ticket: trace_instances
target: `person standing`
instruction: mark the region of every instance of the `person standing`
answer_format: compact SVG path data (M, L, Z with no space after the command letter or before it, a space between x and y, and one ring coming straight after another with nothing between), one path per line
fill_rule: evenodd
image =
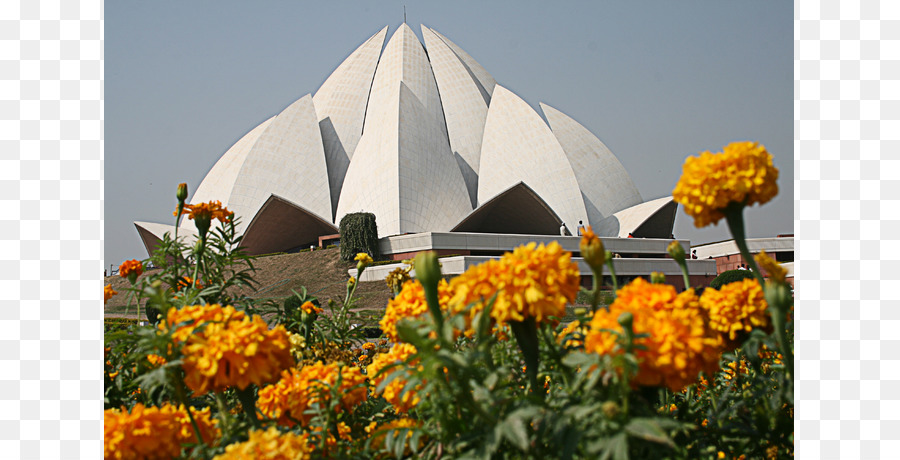
M582 236L584 234L585 226L583 225L583 221L579 220L579 224L577 227L577 234L578 236Z

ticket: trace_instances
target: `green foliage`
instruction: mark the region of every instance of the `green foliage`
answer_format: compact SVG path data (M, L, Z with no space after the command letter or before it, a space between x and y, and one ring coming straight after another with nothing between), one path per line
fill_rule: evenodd
M367 253L374 259L378 259L380 255L378 245L377 227L375 215L371 213L361 212L346 214L340 221L339 230L341 237L340 248L342 260L353 260L357 253Z
M736 269L734 270L729 270L722 273L712 280L709 287L717 290L727 284L745 279L749 279L754 277L752 270L742 270Z

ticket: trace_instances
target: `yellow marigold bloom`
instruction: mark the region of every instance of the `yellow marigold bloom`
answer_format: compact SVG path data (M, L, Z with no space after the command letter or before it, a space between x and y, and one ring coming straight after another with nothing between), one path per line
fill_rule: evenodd
M576 337L583 336L587 330L577 319L568 324L557 336L557 340L566 348L572 348L581 346L583 342Z
M258 393L258 407L263 414L286 426L294 426L294 419L306 427L313 415L304 413L315 405L327 405L330 399L331 389L336 386L340 378L340 385L337 392L341 396L340 407L348 411L363 402L367 396L366 378L358 367L340 365L336 363L324 364L320 361L313 364L305 366L300 369L294 368L283 371L278 382L260 389Z
M404 429L418 428L422 424L417 420L405 417L386 422L379 425L373 422L364 429L370 436L372 440L370 445L373 450L379 451L383 451L387 448L385 441L388 434L393 431L395 437L399 436L403 433ZM405 458L412 454L408 443L413 434L413 430L408 430L405 435L406 441L403 457ZM419 448L423 445L425 441L422 436L419 441Z
M186 306L179 310L170 308L165 322L161 322L159 327L164 330L178 326L172 335L176 345L181 345L184 356L182 366L185 372L185 382L198 396L212 391L221 391L231 386L243 389L252 383L260 385L277 380L281 371L294 365L294 360L290 352L289 335L282 325L269 331L268 325L256 314L252 318L230 306L224 307L216 305Z
M699 228L716 223L725 216L722 211L732 202L742 203L748 206L756 203L763 204L772 199L778 192L776 181L778 177L778 170L773 166L772 157L761 144L753 142L735 142L726 146L723 152L717 153L703 152L697 157L692 156L687 158L683 166L683 172L673 192L673 199L684 206L685 212L693 217L695 226Z
M742 359L739 361L732 361L728 363L723 367L722 366L723 378L728 381L733 380L736 376L741 375L746 375L750 372L746 361Z
M194 443L198 441L184 406L175 406L168 404L158 407L146 407L139 402L129 411L117 409L108 409L104 411L104 459L168 459L180 457L183 443ZM217 420L210 418L210 408L202 410L190 409L205 442L213 442L219 435Z
M354 259L357 263L357 269L359 270L372 264L374 260L366 253L357 253Z
M571 261L571 254L565 251L554 241L547 245L531 243L518 247L511 253L505 253L500 260L491 260L473 267L449 282L453 296L450 301L450 308L455 311L462 311L470 304L475 303L470 313L471 317L483 309L485 303L496 294L496 299L490 314L499 325L511 321L523 321L530 316L539 323L549 316L565 316L565 305L574 301L580 285L580 274L576 264Z
M114 290L113 289L111 285L112 284L108 284L104 286L104 304L114 296L118 294L118 292Z
M143 270L143 266L141 262L133 259L134 260L128 260L122 263L119 267L119 275L124 278L127 278L129 274L134 273L138 276L142 275Z
M387 276L385 280L386 283L393 293L402 288L405 283L411 280L410 273L411 267L398 267L391 271Z
M395 298L389 300L384 315L379 324L385 336L392 342L399 342L400 340L397 334L396 323L405 318L419 318L429 313L423 286L419 280L409 280L402 288ZM443 279L438 282L438 300L441 308L445 309L451 295L449 284Z
M312 458L313 447L309 445L308 434L297 435L291 432L281 433L276 427L271 427L267 430L251 430L247 441L230 445L225 448L225 453L216 456L213 460L252 460L256 459L275 460L303 460Z
M347 286L352 289L353 287L356 283L356 278L349 278L347 282Z
M166 361L164 357L154 354L148 354L146 358L151 365L155 367L163 365L167 362Z
M780 264L765 253L765 251L762 251L754 257L761 270L768 275L769 278L779 282L784 282L788 271Z
M756 327L766 327L769 322L769 317L763 291L757 280L751 278L730 283L723 286L718 290L714 289L705 289L700 299L701 306L706 310L711 328L720 333L729 340L735 340L738 333L743 332L749 332Z
M596 269L600 267L605 263L606 253L603 243L592 230L592 226L588 226L583 232L579 247L581 254L585 261L592 269Z
M391 368L382 374L378 375L381 370L394 363L404 363L418 351L412 344L400 343L394 345L388 352L375 355L371 364L367 366L367 373L369 377L373 394L377 394L377 387L389 376L400 369L406 369L410 374L415 370L408 366L415 366L415 362ZM415 407L421 399L417 393L421 386L417 386L403 394L403 389L407 383L407 379L400 375L383 388L383 397L399 412L404 413Z
M188 214L188 219L199 219L209 221L216 219L223 223L233 218L234 213L223 206L219 200L212 200L207 203L189 204L185 205L182 214ZM173 213L177 218L177 211Z
M306 301L301 305L300 309L309 314L319 314L324 310L320 307L318 307L310 301Z
M671 285L651 284L639 278L619 290L617 298L608 309L599 309L590 323L590 329L585 338L585 350L602 354L623 352L617 345L617 336L609 330L620 331L621 327L617 320L620 314L628 312L634 316L632 326L635 334L649 334L649 336L635 339L633 344L642 346L634 351L639 361L640 369L634 380L637 385L652 386L664 385L674 391L679 391L686 386L696 382L700 372L714 373L718 368L721 340L707 328L697 297L691 289L679 294Z

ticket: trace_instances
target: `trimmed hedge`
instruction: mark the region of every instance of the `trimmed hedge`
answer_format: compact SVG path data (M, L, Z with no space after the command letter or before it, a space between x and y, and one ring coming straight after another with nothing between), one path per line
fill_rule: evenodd
M346 214L341 220L339 225L340 239L340 251L342 260L353 260L357 253L363 252L369 254L372 258L377 260L380 255L378 251L378 245L377 226L374 214L363 212Z
M750 270L744 270L737 269L726 271L720 274L710 283L709 287L717 290L721 288L721 286L744 279L754 278L754 273Z

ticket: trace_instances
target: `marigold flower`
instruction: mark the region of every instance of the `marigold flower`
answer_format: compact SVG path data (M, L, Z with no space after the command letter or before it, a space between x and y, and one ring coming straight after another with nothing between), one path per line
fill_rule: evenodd
M731 202L740 203L748 206L756 203L763 204L772 199L778 192L776 181L778 177L778 170L773 166L772 157L761 144L753 142L737 142L727 145L721 153L702 152L698 157L691 156L687 158L683 166L683 172L673 192L673 199L684 206L685 212L694 218L694 225L699 228L714 224L724 217L723 211Z
M385 336L394 343L400 341L395 325L401 320L407 318L421 318L429 312L423 286L419 280L411 280L405 284L395 298L389 300L383 317L379 324ZM438 283L438 299L442 309L445 309L451 295L449 284L442 278Z
M780 282L784 282L788 271L780 264L763 251L762 251L754 257L754 259L762 270L767 274L770 279Z
M313 447L309 445L308 433L298 435L292 432L281 433L276 427L271 427L267 430L251 430L247 441L230 445L225 448L225 453L216 456L213 460L248 460L255 459L278 460L303 460L312 458Z
M113 289L111 285L112 284L108 284L104 286L104 304L114 296L118 294L118 292L114 290Z
M679 391L686 386L697 381L698 374L703 371L711 374L717 370L721 343L720 339L705 326L705 319L699 306L699 301L692 288L679 294L671 285L651 284L639 278L619 290L616 300L606 309L599 309L590 323L590 329L585 338L585 350L602 354L624 352L617 345L617 336L609 331L622 329L617 320L622 313L631 313L633 317L632 328L635 334L649 334L649 336L634 338L635 353L640 364L640 370L633 380L636 384L646 386L664 385L674 391Z
M522 321L531 316L539 323L549 316L563 317L565 313L565 305L574 301L580 285L580 273L576 264L571 261L571 254L564 251L556 241L538 246L533 243L517 247L512 253L505 253L500 260L491 260L473 267L449 282L453 296L450 301L451 311L462 311L469 305L475 303L470 312L471 318L484 308L484 304L496 294L496 299L489 315L499 324L511 321Z
M223 206L219 200L212 200L207 203L189 204L185 205L182 214L188 214L188 218L192 220L199 219L209 221L216 219L223 223L233 218L234 213ZM177 218L177 211L174 213Z
M277 380L282 370L293 366L294 360L290 352L289 335L282 325L270 330L260 316L254 314L252 318L230 306L215 305L187 306L179 310L174 308L170 309L165 322L161 322L159 327L163 330L178 326L173 333L173 341L182 347L183 358L182 366L185 372L185 382L198 396L212 391L221 391L228 387L243 389L252 383L260 385Z
M366 253L361 252L356 255L354 259L357 263L357 270L361 270L366 267L373 263L373 259Z
M700 299L700 304L706 311L709 318L709 324L712 329L720 333L729 340L734 341L739 332L749 332L755 327L766 327L770 321L762 288L756 279L749 278L727 284L718 289L705 289Z
M141 262L135 259L124 261L119 267L119 275L124 278L128 278L131 273L135 273L137 277L142 274L143 270L143 266Z
M391 292L398 292L406 282L411 280L410 274L409 274L411 267L398 267L391 271L387 276L385 280L386 283L391 290Z
M557 339L561 345L566 348L576 348L581 346L583 342L580 338L587 332L588 328L584 326L577 320L570 323L561 331L557 334Z
M258 393L258 406L261 412L268 417L277 420L280 425L294 426L296 420L306 427L313 415L305 412L316 405L327 405L330 399L331 389L341 381L337 393L341 396L340 407L348 411L365 401L367 392L365 384L366 378L358 367L340 365L336 363L324 364L319 361L313 364L305 366L300 369L294 368L283 371L278 382L260 389Z
M389 376L400 369L406 369L409 374L415 369L408 366L415 366L415 361L402 365L412 356L418 352L412 344L400 343L395 345L386 353L381 353L374 356L373 361L366 369L369 377L373 394L377 395L377 387ZM407 384L407 379L401 376L395 378L383 388L382 395L398 412L405 413L415 407L421 401L417 391L421 389L420 385L404 393L403 389ZM402 363L397 367L393 367L378 376L381 370L395 363Z
M322 313L323 309L317 306L310 301L306 301L301 305L301 309L308 314L318 314Z
M123 409L108 409L104 411L104 459L169 459L181 456L182 444L199 442L184 406L175 406L168 404L158 407L146 407L139 402L129 412ZM211 442L219 437L218 421L210 417L210 409L197 410L192 408L191 412L197 424L204 441Z

